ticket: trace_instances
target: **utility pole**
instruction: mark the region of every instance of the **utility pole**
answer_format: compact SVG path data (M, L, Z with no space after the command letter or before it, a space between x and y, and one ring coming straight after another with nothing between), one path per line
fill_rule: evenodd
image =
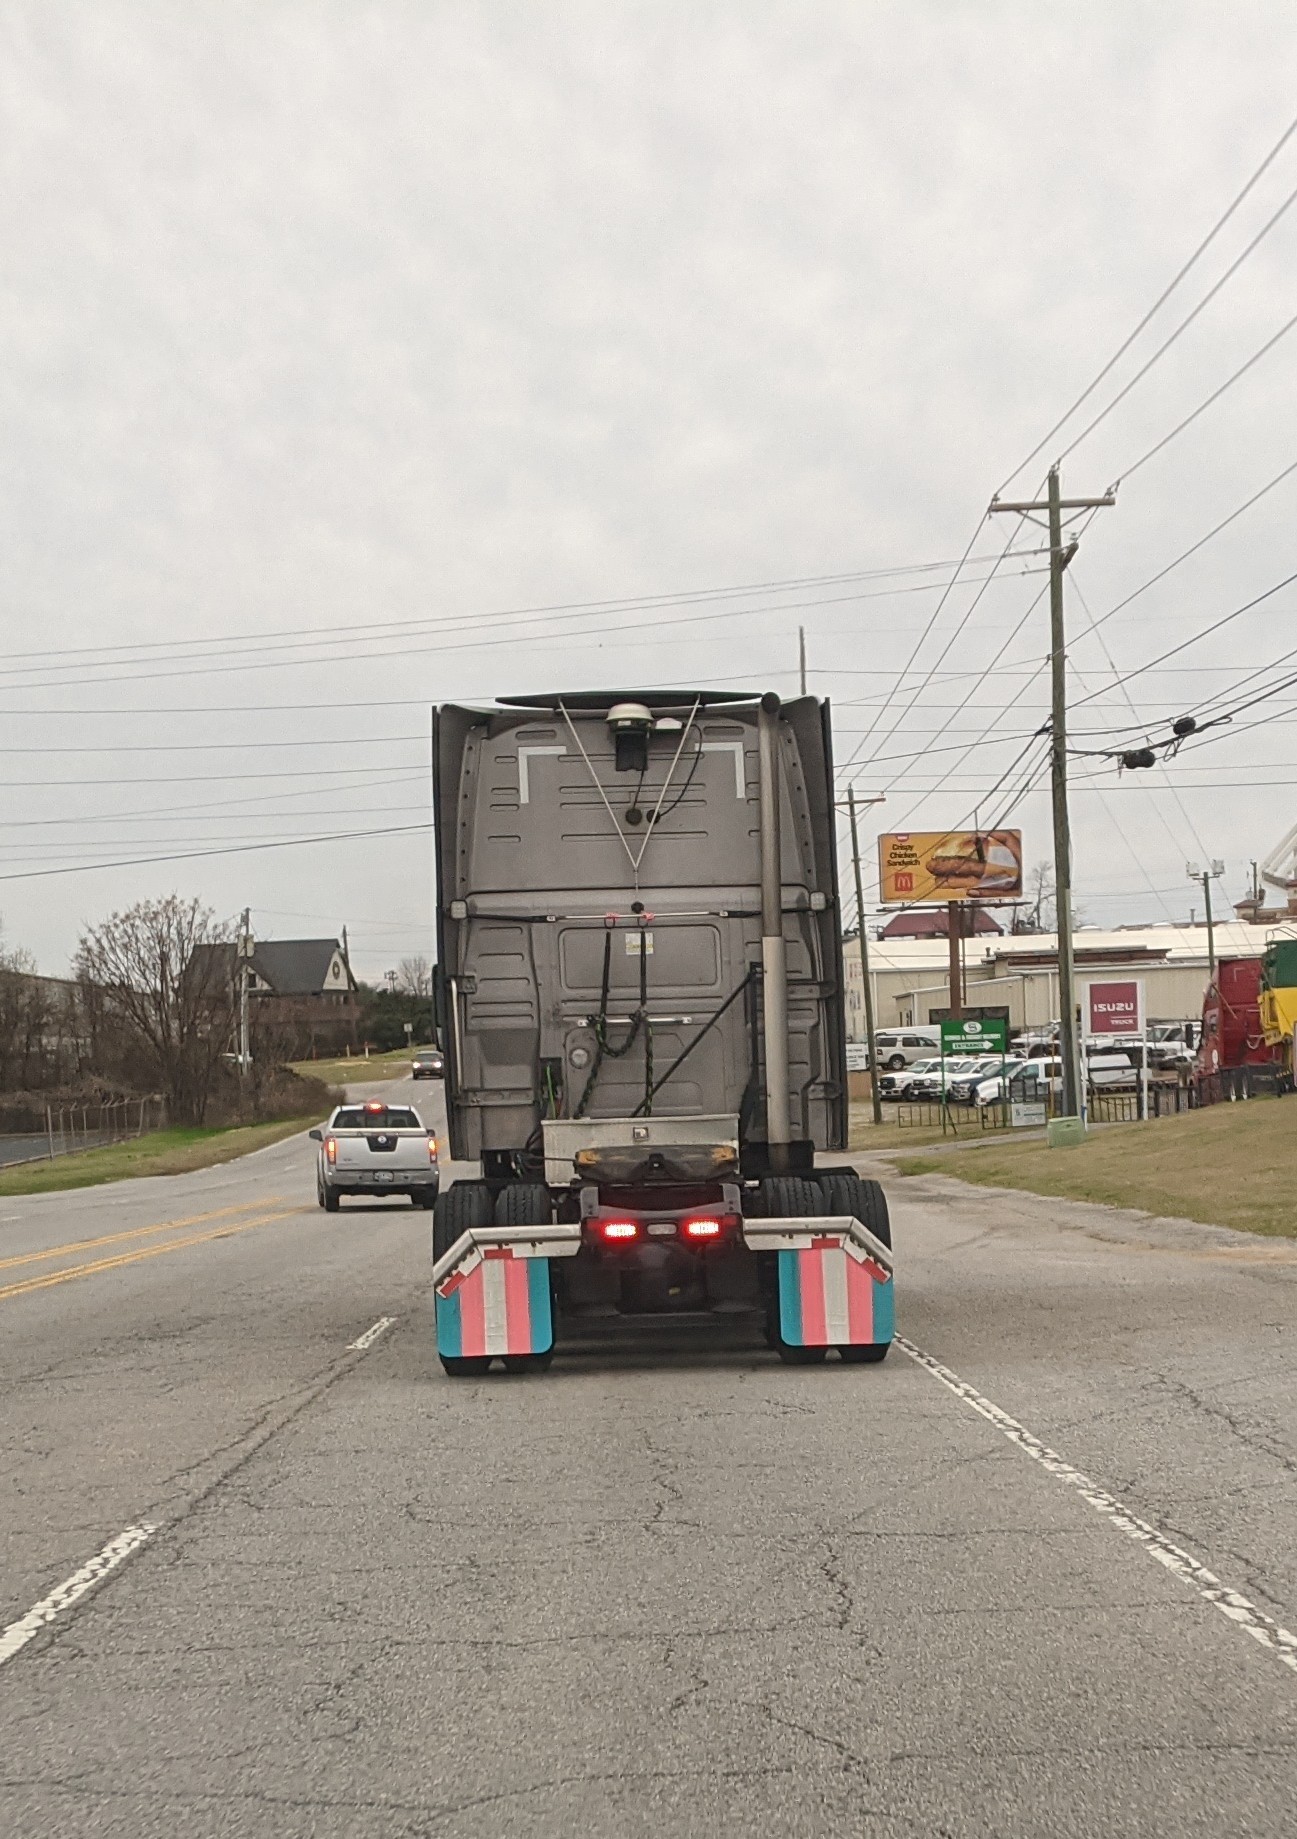
M869 967L867 933L863 895L861 863L857 819L857 809L854 788L848 788L848 799L856 897L859 950L861 968L866 1035L869 1052L872 1114L874 1123L880 1126L883 1120L876 1059L874 1002ZM882 802L880 798L868 802Z
M950 1020L963 1019L964 1003L962 953L963 916L961 902L952 899L948 904L949 988L949 1002Z
M1046 501L1008 503L993 499L988 513L1008 512L1030 517L1043 511L1048 514L1050 566L1051 750L1052 804L1058 948L1060 1027L1064 1115L1077 1119L1081 1114L1082 1087L1074 976L1070 826L1067 790L1066 672L1063 576L1078 547L1075 540L1064 547L1062 536L1062 511L1105 508L1116 504L1115 492L1089 498L1062 499L1058 464L1050 468Z
M1186 863L1186 874L1194 883L1201 882L1204 894L1206 924L1208 940L1209 982L1214 982L1216 973L1216 958L1214 944L1214 927L1211 897L1211 881L1222 877L1224 873L1224 862L1214 859L1202 870L1197 863Z
M250 909L243 909L238 946L239 1004L239 1067L241 1079L246 1080L249 1074L251 1063L249 1029L249 984L251 968L252 946L250 927Z
M799 641L799 662L800 692L803 697L807 694L807 665L805 627L799 625L798 631Z

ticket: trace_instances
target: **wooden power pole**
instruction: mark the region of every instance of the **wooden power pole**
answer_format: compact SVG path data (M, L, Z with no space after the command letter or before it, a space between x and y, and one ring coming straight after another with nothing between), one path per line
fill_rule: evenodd
M1062 1061L1064 1115L1075 1118L1081 1115L1082 1088L1075 990L1072 913L1072 872L1067 780L1066 667L1063 575L1076 550L1075 541L1064 548L1062 536L1062 511L1112 507L1117 500L1112 492L1097 497L1062 499L1058 464L1049 469L1047 500L1030 502L992 501L988 512L1030 516L1044 511L1048 516L1050 567L1051 754L1052 805L1058 948L1060 1018L1060 1057Z

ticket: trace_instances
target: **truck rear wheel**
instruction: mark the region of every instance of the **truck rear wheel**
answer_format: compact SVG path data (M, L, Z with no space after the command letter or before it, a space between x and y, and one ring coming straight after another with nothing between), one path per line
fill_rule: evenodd
M825 1197L825 1211L830 1215L849 1215L861 1221L882 1243L890 1248L892 1244L889 1214L885 1194L879 1183L849 1172L821 1174L817 1179Z
M333 1213L340 1210L340 1194L326 1185L322 1190L321 1203L326 1211Z
M433 1239L434 1262L442 1257L455 1244L465 1231L494 1224L494 1211L490 1190L484 1182L455 1182L439 1196L434 1208Z
M529 1225L549 1225L551 1217L551 1202L548 1188L544 1183L530 1182L513 1182L502 1188L496 1196L494 1211L494 1224L498 1226Z
M448 1377L461 1378L481 1377L488 1373L491 1363L490 1357L453 1357L444 1355L440 1357L443 1368Z
M768 1176L761 1181L761 1192L764 1217L772 1219L822 1216L825 1212L825 1196L820 1186L810 1179L790 1176ZM778 1295L776 1290L770 1294L766 1338L784 1364L811 1365L824 1362L828 1349L822 1346L793 1344L786 1341L780 1332Z

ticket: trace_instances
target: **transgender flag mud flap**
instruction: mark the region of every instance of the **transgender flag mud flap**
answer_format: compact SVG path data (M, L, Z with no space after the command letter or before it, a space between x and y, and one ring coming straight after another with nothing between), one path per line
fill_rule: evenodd
M548 1257L522 1255L510 1246L475 1249L435 1287L435 1310L438 1352L445 1357L481 1357L548 1352L554 1343Z
M778 1251L780 1332L786 1344L802 1346L837 1346L891 1342L894 1332L894 1288L891 1275L862 1248L835 1236L812 1237L809 1247Z

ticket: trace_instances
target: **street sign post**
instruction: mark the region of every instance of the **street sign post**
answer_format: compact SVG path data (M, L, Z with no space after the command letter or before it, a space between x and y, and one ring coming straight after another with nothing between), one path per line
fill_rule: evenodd
M1007 1023L1002 1017L990 1018L952 1018L939 1022L941 1053L941 1095L943 1135L950 1115L946 1073L946 1058L998 1053L1001 1059L1001 1093L1004 1098L1004 1067L1007 1042Z

